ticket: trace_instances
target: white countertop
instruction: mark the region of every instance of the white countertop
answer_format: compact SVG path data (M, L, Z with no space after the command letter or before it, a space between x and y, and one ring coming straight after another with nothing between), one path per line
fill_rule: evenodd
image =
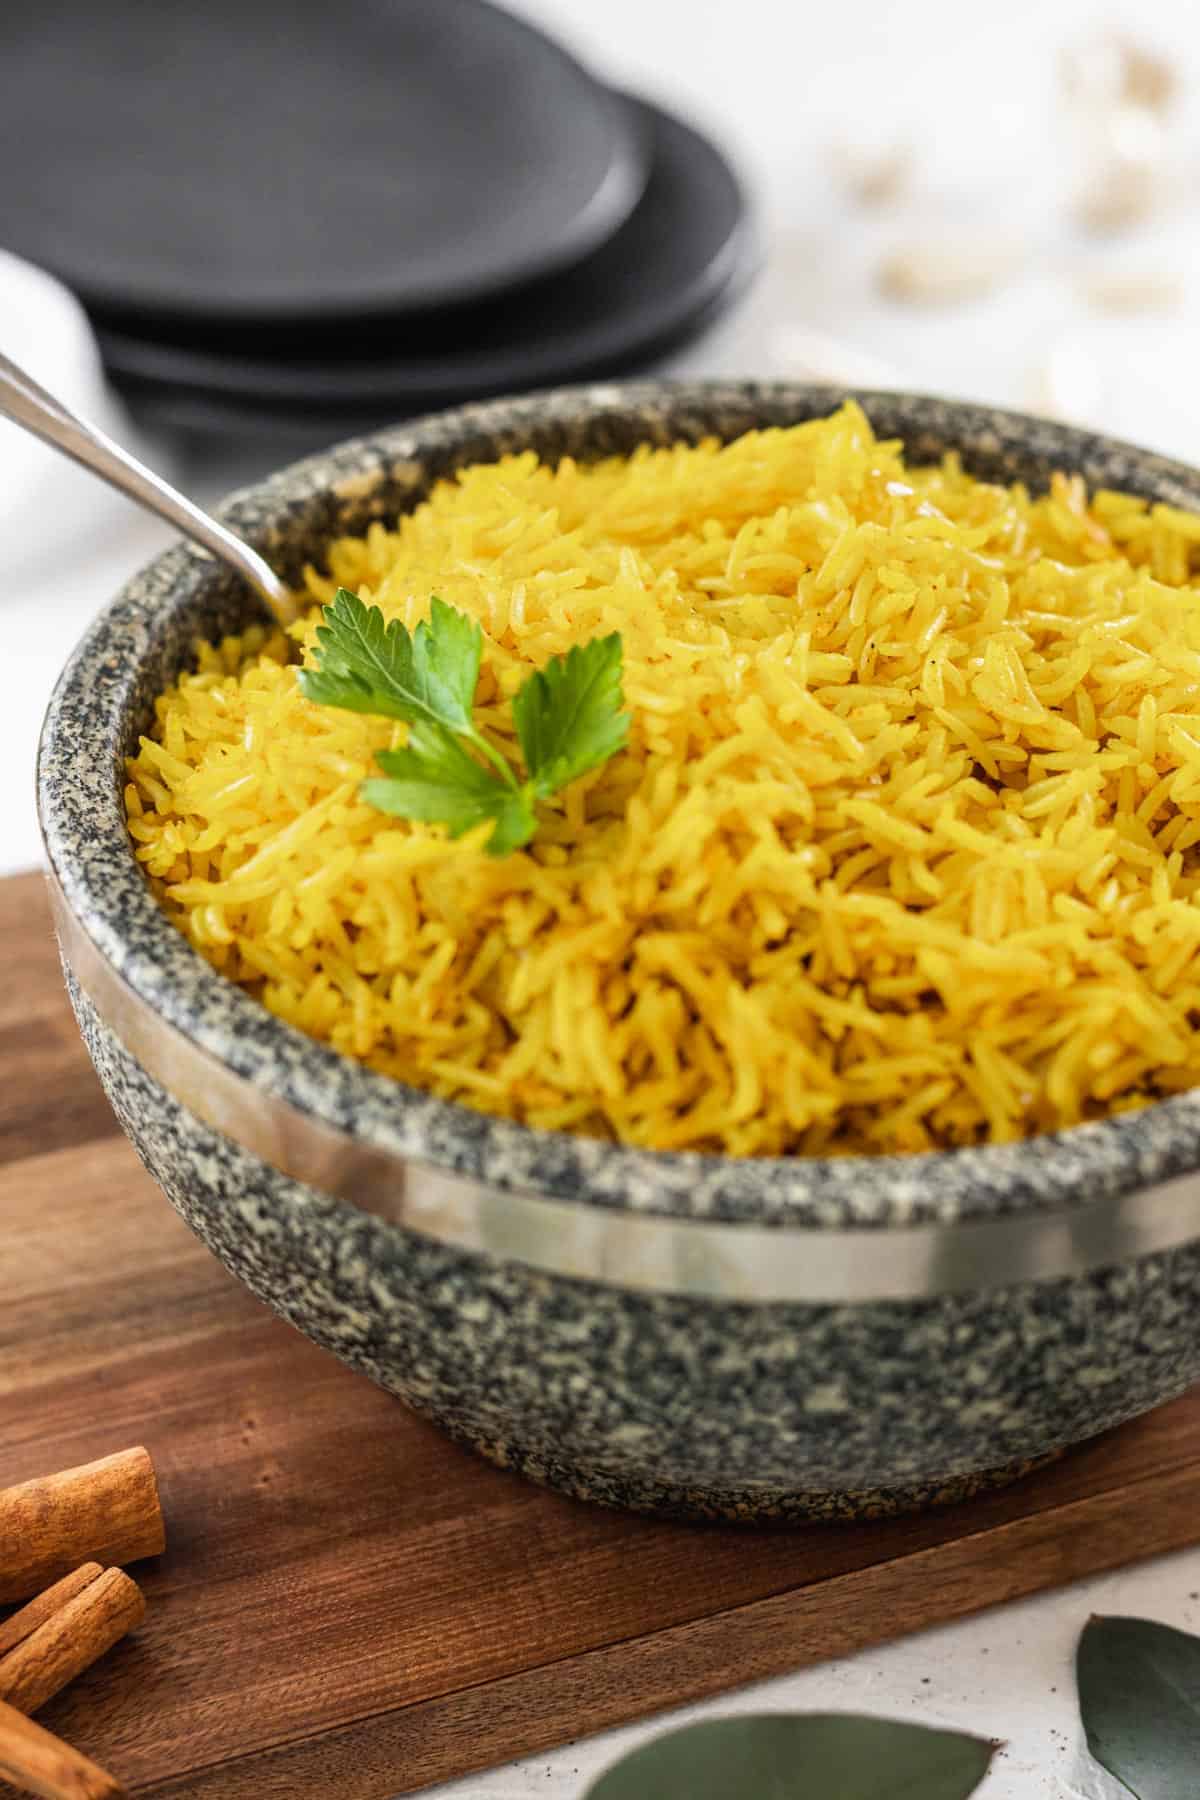
M1082 242L1065 222L1066 165L1051 106L1059 48L1113 19L1139 35L1143 12L1129 5L1098 9L1086 0L1008 0L985 11L954 0L844 0L826 9L774 0L509 0L569 39L600 71L710 125L735 152L760 201L769 257L767 276L739 315L671 365L674 373L802 374L796 336L803 329L843 340L911 386L1038 408L1051 358L1069 409L1086 421L1187 458L1200 349L1200 202L1177 201L1138 235L1099 247ZM1200 1551L1183 1554L738 1693L702 1709L862 1709L1005 1737L1007 1745L980 1792L981 1800L1100 1800L1119 1791L1087 1771L1081 1759L1070 1658L1090 1611L1137 1613L1200 1631ZM30 782L38 722L55 675L88 618L170 535L114 499L96 505L76 472L46 473L37 492L22 490L6 475L14 428L0 423L0 621L5 690L0 711L0 875L36 864L39 854ZM919 310L881 299L874 278L882 254L948 234L961 245L984 231L1025 248L1019 274L1003 290L959 308ZM435 1791L446 1800L575 1800L603 1766L654 1728L639 1725ZM829 152L850 117L881 141L908 133L917 147L916 186L895 210L862 212L828 181ZM1096 269L1176 279L1183 299L1167 316L1100 317L1080 298L1080 282ZM289 452L231 447L197 464L158 463L203 501L288 459ZM1152 15L1155 42L1200 92L1200 20L1187 0L1162 0ZM1196 105L1187 86L1180 109L1180 190L1200 165ZM38 371L53 386L53 360Z

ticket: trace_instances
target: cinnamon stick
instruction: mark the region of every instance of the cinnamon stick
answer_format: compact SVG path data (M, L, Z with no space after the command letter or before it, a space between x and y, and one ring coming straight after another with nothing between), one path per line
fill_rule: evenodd
M86 1757L5 1703L0 1702L0 1778L45 1800L125 1800L127 1789Z
M37 1629L54 1613L94 1581L103 1573L102 1566L95 1562L87 1562L37 1596L19 1611L0 1623L0 1658Z
M136 1447L82 1466L0 1491L0 1604L28 1599L87 1559L107 1564L124 1564L163 1551L165 1535L153 1463L144 1447Z
M145 1603L140 1588L124 1571L111 1567L85 1587L0 1660L0 1699L26 1714L34 1712L116 1643L145 1617Z

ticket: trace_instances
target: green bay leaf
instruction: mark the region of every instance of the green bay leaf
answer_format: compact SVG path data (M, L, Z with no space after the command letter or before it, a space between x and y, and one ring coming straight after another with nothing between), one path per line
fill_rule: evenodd
M1129 1617L1096 1617L1088 1623L1079 1642L1076 1665L1081 1717L1091 1755L1140 1800L1195 1800L1200 1793L1200 1639L1161 1624Z
M848 1714L757 1714L704 1721L653 1739L604 1773L587 1791L586 1800L966 1800L986 1774L995 1746L967 1735L865 1716Z

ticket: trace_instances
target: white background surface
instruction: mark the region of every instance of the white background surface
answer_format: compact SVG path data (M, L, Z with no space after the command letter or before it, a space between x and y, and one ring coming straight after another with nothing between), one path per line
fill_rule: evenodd
M1200 384L1200 136L1191 82L1200 94L1200 10L1182 0L1150 8L1101 9L1084 0L1008 0L985 9L955 0L841 0L829 7L773 0L511 0L570 40L600 71L706 123L735 151L760 204L769 256L767 275L739 315L673 365L679 373L798 374L794 332L801 327L836 336L894 370L903 384L1037 408L1049 360L1071 378L1070 410L1082 419L1186 458L1200 450L1193 421ZM1090 1611L1132 1612L1200 1630L1200 1552L1184 1554L737 1694L705 1710L853 1708L972 1729L1008 1742L980 1793L984 1800L1098 1798L1118 1791L1089 1770L1080 1751L1070 1662L1076 1637ZM37 727L53 678L85 622L168 535L115 499L97 505L71 470L29 478L23 439L0 422L0 874L32 865L39 857L30 783ZM1054 114L1056 58L1061 47L1113 21L1141 36L1144 23L1185 79L1178 129L1177 190L1160 219L1131 238L1097 248L1078 237L1067 221L1072 148ZM884 252L936 238L966 247L987 233L1023 248L1020 274L999 293L960 308L920 311L882 300L873 277ZM642 1725L436 1791L447 1800L576 1800L593 1774L653 1728ZM875 214L858 211L830 179L830 146L853 137L910 136L916 151L915 188L900 207ZM1180 280L1184 304L1168 317L1100 318L1078 291L1088 269L1119 267ZM44 381L89 404L89 364L72 362L49 326L31 343L0 272L0 347L26 356ZM198 462L152 447L158 464L206 500L288 457L227 445Z

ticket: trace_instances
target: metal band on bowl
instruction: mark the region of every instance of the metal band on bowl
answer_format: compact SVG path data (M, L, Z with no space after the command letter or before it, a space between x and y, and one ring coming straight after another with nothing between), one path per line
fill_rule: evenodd
M753 1303L845 1304L914 1299L1072 1277L1182 1246L1200 1238L1200 1174L1187 1175L1056 1214L1036 1214L959 1224L836 1229L699 1221L575 1203L524 1191L501 1190L362 1142L313 1117L238 1075L154 1012L91 941L51 875L50 889L62 950L75 978L104 1024L152 1079L198 1119L291 1178L443 1244L523 1264L544 1272L638 1291Z

